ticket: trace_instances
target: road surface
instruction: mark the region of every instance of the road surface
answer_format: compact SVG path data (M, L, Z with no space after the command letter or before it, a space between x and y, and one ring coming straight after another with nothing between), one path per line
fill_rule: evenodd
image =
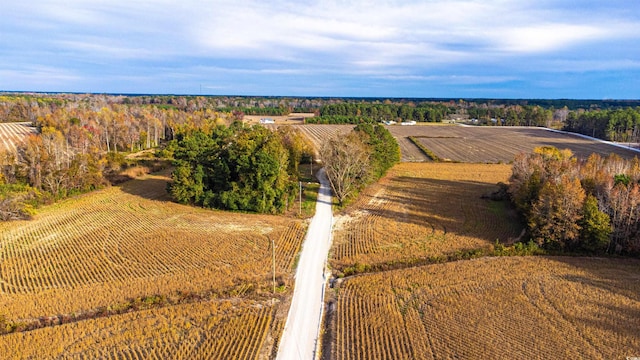
M331 200L331 190L323 168L317 173L321 184L316 205L316 212L309 226L296 271L294 292L286 323L278 350L277 360L315 359L317 343L321 321L324 297L325 279L325 266L331 240L332 217Z

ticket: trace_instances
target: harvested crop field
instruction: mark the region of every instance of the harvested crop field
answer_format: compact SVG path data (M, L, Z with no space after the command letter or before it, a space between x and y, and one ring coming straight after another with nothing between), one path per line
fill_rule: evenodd
M344 280L337 292L337 304L332 322L332 359L453 359L457 358L488 359L623 359L640 354L640 328L637 324L640 312L640 279L637 272L640 261L633 259L616 259L545 257L509 257L476 259L359 276Z
M316 157L319 151L323 144L329 139L338 135L348 134L356 125L329 125L319 124L297 125L278 123L274 124L266 124L265 127L275 130L280 126L289 125L296 129L300 130L300 132L306 136L313 146L316 152Z
M407 138L413 137L443 161L482 163L510 162L519 152L531 152L535 147L546 146L553 146L561 149L568 148L578 157L585 158L594 153L606 156L613 152L625 158L632 158L640 154L635 151L618 147L570 134L551 131L541 128L448 126L387 126L389 130L398 141L401 146L402 157L403 161L425 161L429 160L419 148Z
M165 189L168 178L167 173L153 175L75 198L44 208L33 220L0 223L0 308L7 320L29 324L40 317L79 314L118 308L134 299L152 296L210 298L271 293L272 239L275 243L275 267L279 285L291 286L294 260L305 234L304 221L285 217L219 212L185 206L167 201Z
M481 198L499 189L497 183L507 181L511 173L510 165L503 164L420 163L402 163L392 168L386 176L377 183L368 187L360 196L357 202L349 206L342 215L335 216L334 235L330 261L332 267L341 271L356 265L384 268L389 265L420 263L441 258L459 251L491 246L497 240L504 242L511 242L520 235L522 228L516 215L505 202Z
M420 148L408 138L411 137L438 156L442 161L476 163L507 163L513 160L516 154L523 152L531 152L535 147L546 146L554 146L561 149L568 148L578 157L585 158L594 153L606 156L613 152L625 158L631 159L640 153L632 150L614 146L594 140L588 139L575 135L547 130L543 128L526 127L488 127L445 125L439 125L393 126L385 126L398 141L401 152L402 162L427 162L431 161ZM352 130L355 125L330 125L310 124L308 125L293 125L302 131L312 142L317 150L329 138L339 133L345 134Z
M148 310L143 310L40 329L27 332L10 334L0 337L0 351L5 359L176 359L247 359L266 358L271 352L284 326L284 318L276 315L278 304L255 301L212 300Z

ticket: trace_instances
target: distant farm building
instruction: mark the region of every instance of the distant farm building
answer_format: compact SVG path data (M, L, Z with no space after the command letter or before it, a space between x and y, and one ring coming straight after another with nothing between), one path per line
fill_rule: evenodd
M270 118L261 118L260 121L261 124L273 124L275 123L274 119Z

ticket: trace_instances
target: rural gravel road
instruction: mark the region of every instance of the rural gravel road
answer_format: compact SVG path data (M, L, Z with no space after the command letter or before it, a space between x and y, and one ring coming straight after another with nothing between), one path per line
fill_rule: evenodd
M277 360L302 359L315 359L317 342L320 328L324 298L326 261L331 241L332 215L331 202L331 190L323 168L317 173L321 184L316 205L316 212L309 226L297 267L294 292L286 323L280 343L277 356Z

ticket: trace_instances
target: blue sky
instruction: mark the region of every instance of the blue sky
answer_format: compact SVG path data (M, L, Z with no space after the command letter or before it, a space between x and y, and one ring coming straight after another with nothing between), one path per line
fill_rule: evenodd
M640 99L640 3L634 0L589 1L423 0L353 0L298 1L218 0L205 1L185 0L2 0L3 19L0 23L0 90L174 94L314 96L394 97L438 97Z

